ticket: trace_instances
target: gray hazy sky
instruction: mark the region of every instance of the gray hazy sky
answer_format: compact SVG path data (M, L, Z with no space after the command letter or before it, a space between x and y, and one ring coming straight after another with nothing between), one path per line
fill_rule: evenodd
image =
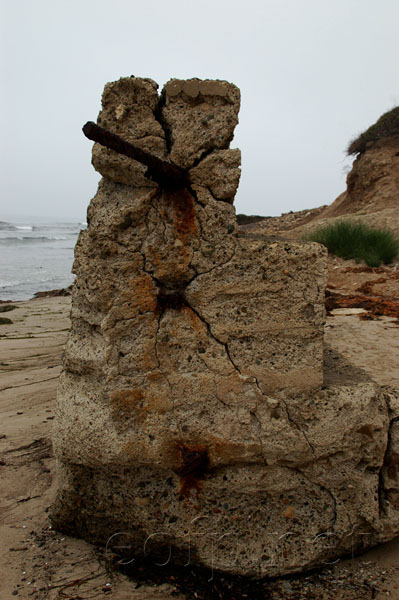
M1 0L1 71L2 90L0 104L1 150L1 201L0 220L8 215L50 217L84 218L87 205L95 192L99 177L90 165L91 144L80 131L85 121L97 119L104 83L132 74L152 78L162 86L169 78L219 78L233 82L241 88L240 122L232 146L242 150L242 178L236 201L237 213L272 215L331 203L345 187L345 174L351 163L344 155L348 141L399 102L398 50L399 0L207 0Z

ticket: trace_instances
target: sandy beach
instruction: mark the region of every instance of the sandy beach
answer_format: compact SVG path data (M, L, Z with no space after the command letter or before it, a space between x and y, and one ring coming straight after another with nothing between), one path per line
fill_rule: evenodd
M0 598L5 600L15 596L22 599L89 598L109 597L119 599L195 598L186 594L177 581L146 583L132 581L110 570L102 550L96 549L85 542L52 531L47 518L47 511L55 491L55 463L52 451L51 438L57 383L61 368L63 348L69 327L70 297L46 297L23 302L9 303L16 308L1 314L13 322L0 325L0 366L1 370L0 403L1 416L0 435L1 503ZM380 317L374 320L363 320L349 310L342 309L327 318L325 339L328 376L333 379L360 377L372 378L380 384L399 389L399 326L396 318ZM343 560L319 572L303 576L277 580L265 584L264 598L380 599L388 597L399 600L399 538L353 559ZM232 592L231 597L246 597ZM336 274L335 290L340 282Z

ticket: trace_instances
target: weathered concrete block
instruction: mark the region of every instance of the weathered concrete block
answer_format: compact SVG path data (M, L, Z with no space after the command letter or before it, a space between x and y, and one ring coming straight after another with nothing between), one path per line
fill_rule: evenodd
M130 78L106 86L100 122L136 144L149 137L159 140L159 155L189 169L191 185L184 189L162 189L147 179L140 164L98 147L92 161L104 176L88 210L88 228L80 236L75 250L72 322L59 388L54 443L58 464L58 493L50 514L55 527L109 545L131 545L130 556L146 552L164 560L172 547L171 560L260 577L301 571L392 537L399 531L398 428L399 405L395 396L371 383L333 387L323 386L322 369L326 253L320 245L238 234L232 202L238 183L239 152L227 149L238 117L239 91L227 82L171 80L158 100L154 82Z
M225 150L215 151L208 155L195 167L190 170L190 180L195 190L203 187L209 191L213 197L219 200L224 200L228 202L233 203L240 178L241 153L239 149L230 150Z
M144 150L151 152L160 158L165 158L167 153L165 134L164 130L157 119L158 104L159 100L157 91L158 85L150 79L130 77L131 78L122 78L105 86L102 98L102 108L98 117L98 124L115 134L122 135L125 140ZM105 177L113 181L139 187L155 187L155 184L144 176L146 169L143 165L95 143L92 154L92 163L95 169Z
M187 169L194 166L211 151L228 149L229 145L233 138L234 130L238 122L238 114L240 106L240 91L236 86L225 81L217 81L193 79L189 80L172 79L166 84L162 93L163 99L162 116L168 132L170 141L170 158L176 164Z
M235 254L228 262L196 277L188 287L185 293L187 299L208 325L214 337L228 346L230 358L239 372L256 377L258 384L264 393L270 393L278 389L306 389L321 385L323 381L323 353L324 293L326 282L326 252L320 245L283 241L257 236L238 237Z

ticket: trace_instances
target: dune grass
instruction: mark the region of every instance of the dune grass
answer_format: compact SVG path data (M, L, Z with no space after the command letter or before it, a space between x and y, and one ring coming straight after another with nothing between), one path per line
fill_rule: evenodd
M350 259L354 259L358 262L365 261L368 266L377 267L383 264L390 264L399 258L399 239L395 234L390 231L371 227L359 221L338 221L333 224L322 226L303 236L303 240L314 241L320 243L327 247L328 252L346 260Z

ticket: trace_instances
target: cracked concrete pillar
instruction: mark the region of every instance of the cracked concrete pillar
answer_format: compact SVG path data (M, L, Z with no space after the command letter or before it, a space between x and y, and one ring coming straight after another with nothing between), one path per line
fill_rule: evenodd
M233 203L240 176L240 151L229 147L238 118L240 96L238 88L224 81L170 80L158 97L155 81L131 77L106 85L97 123L133 144L187 170L190 184L172 193L147 178L144 166L95 143L92 164L104 176L88 210L88 228L80 236L75 251L72 323L60 382L54 442L58 463L58 494L51 513L55 527L103 543L122 530L130 537L133 553L163 556L166 547L173 547L172 560L196 563L231 572L259 576L293 572L316 565L353 547L353 523L373 531L362 543L372 543L393 533L385 518L387 498L395 498L395 487L378 502L374 497L379 484L378 470L384 464L391 414L381 393L370 383L351 388L323 388L323 339L326 254L320 245L240 234L237 228ZM348 491L351 480L363 494L358 502ZM385 480L394 471L385 469Z

